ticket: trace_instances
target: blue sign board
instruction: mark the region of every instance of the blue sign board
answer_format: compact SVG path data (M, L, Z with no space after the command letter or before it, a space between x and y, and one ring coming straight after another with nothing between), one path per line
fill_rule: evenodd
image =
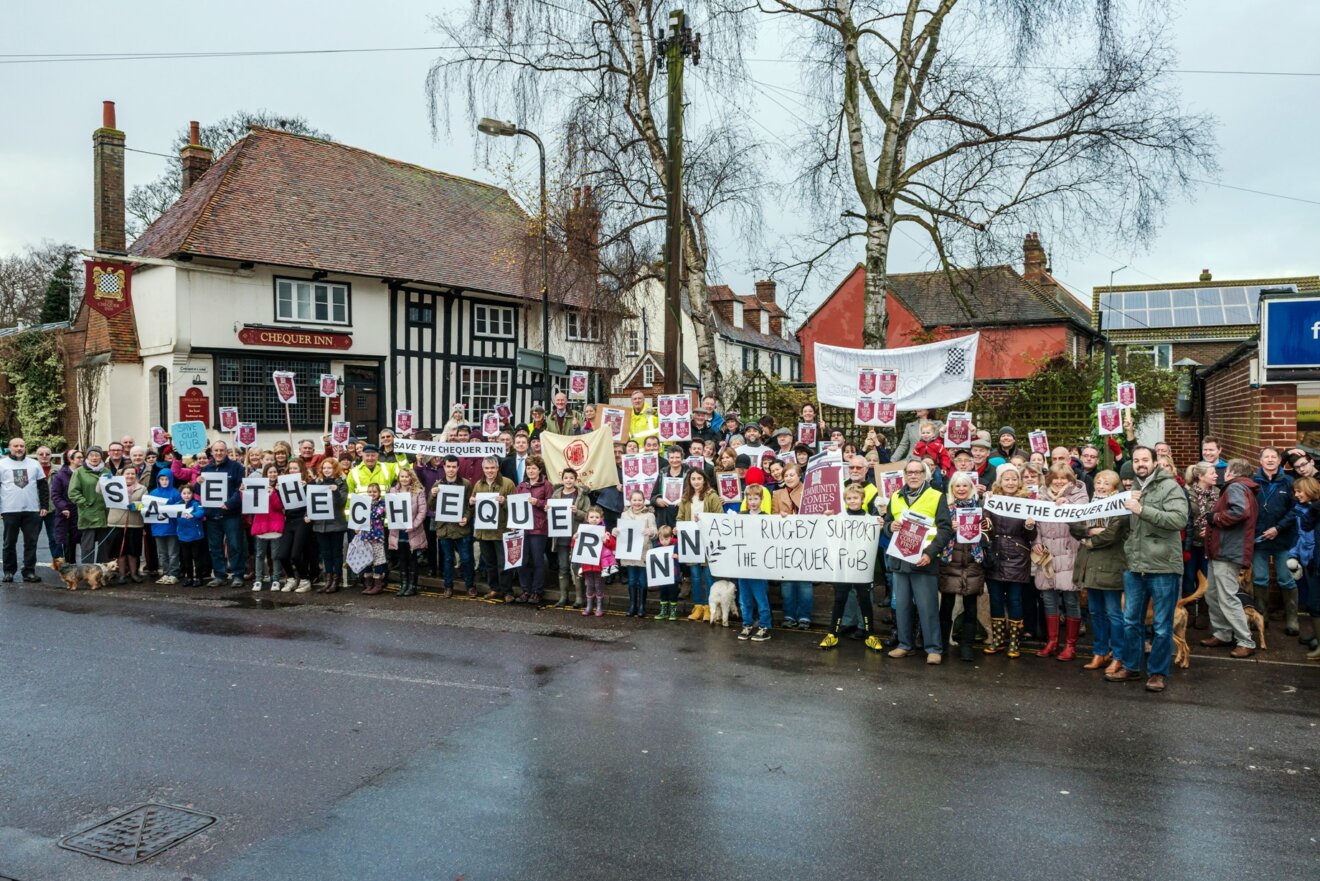
M193 456L201 453L205 448L208 442L207 434L205 425L199 421L174 422L170 427L170 437L177 454L185 456Z
M1261 348L1264 358L1263 368L1320 368L1320 298L1282 298L1278 299L1261 299Z

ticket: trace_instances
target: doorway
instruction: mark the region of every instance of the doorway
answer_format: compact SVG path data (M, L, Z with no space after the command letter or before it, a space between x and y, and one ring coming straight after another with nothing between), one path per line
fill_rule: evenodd
M344 419L349 422L353 438L365 438L374 442L380 429L379 414L380 380L380 368L374 366L344 365Z

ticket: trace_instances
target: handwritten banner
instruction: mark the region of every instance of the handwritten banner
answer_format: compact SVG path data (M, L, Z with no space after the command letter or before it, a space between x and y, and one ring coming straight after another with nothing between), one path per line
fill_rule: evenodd
M1129 491L1098 499L1086 504L1066 505L1056 505L1048 501L999 495L987 495L983 502L985 512L1017 519L1031 519L1042 522L1072 523L1125 515L1130 513L1123 504L1132 496Z
M756 578L826 582L871 583L876 571L880 526L877 518L860 516L802 516L703 514L700 520L706 557L715 578Z

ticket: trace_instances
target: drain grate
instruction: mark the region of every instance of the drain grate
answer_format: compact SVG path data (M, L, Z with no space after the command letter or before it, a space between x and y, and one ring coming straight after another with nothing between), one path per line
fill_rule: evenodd
M130 865L143 862L174 846L217 821L216 817L180 807L154 803L149 803L132 809L110 820L59 841L59 847L121 864Z

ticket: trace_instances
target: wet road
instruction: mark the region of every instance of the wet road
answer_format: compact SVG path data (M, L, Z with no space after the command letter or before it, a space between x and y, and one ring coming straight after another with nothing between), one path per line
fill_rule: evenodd
M331 607L283 597L255 608L249 595L211 594L203 601L7 586L0 598L0 876L29 881L64 879L463 879L918 878L1312 878L1320 872L1320 669L1200 659L1161 696L1100 681L1072 664L998 657L938 668L868 655L853 641L823 655L808 635L780 632L767 644L738 643L731 630L450 601L349 598ZM219 823L140 867L126 868L55 848L55 840L152 799L219 815Z

